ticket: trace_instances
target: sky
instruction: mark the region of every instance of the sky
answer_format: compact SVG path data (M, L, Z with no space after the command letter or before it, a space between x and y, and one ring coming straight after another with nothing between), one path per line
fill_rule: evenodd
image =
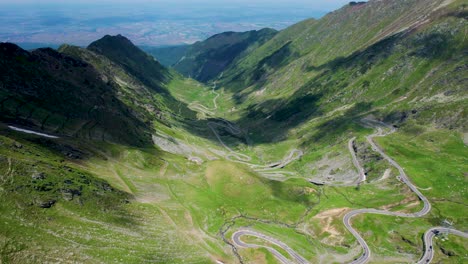
M135 4L162 3L228 3L243 4L247 3L266 4L283 4L302 5L311 6L319 8L326 8L339 7L349 2L350 1L344 0L227 0L229 1L223 0L81 0L77 1L61 0L0 0L0 4L65 4L74 3L89 4L104 3L108 4L110 3L114 4L131 3Z
M226 31L240 31L255 30L268 27L280 30L307 18L318 18L348 3L349 0L221 0L83 0L77 1L63 0L0 0L0 42L29 43L45 43L57 45L64 43L84 46L106 34L123 34L139 45L157 46L186 44L207 38L212 35Z

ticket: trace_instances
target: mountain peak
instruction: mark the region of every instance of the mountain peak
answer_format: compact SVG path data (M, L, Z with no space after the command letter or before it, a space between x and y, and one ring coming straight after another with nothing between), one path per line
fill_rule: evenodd
M233 63L246 55L248 51L260 46L268 41L276 35L278 31L269 28L265 28L260 30L253 30L245 32L236 32L230 31L217 34L203 41L199 41L188 47L185 53L181 55L173 67L184 75L192 77L199 81L208 82L216 78Z
M0 55L3 56L11 56L24 55L28 54L28 52L24 50L17 45L12 43L4 42L0 42Z
M112 49L116 50L117 49L130 50L135 51L135 49L138 49L129 39L122 35L119 34L114 36L108 35L106 35L100 39L91 43L88 47L88 49L96 51L100 53L105 49L107 50Z
M117 41L123 41L121 40L131 42L128 38L120 34L114 35L108 35L108 34L101 38L102 39L107 39Z
M129 39L119 34L120 35L113 36L107 35L100 39L90 44L87 49L106 57L112 61L119 64L132 74L140 78L147 85L160 92L165 93L165 89L162 89L162 84L166 81L169 74L167 70L152 57L133 44Z

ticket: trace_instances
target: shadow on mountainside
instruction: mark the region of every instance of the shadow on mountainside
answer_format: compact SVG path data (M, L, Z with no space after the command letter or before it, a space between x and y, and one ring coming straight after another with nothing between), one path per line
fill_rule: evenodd
M333 144L334 142L341 141L340 138L341 135L345 135L349 132L362 130L364 128L357 122L364 117L363 114L367 115L372 108L372 103L361 102L356 104L351 108L345 112L341 115L331 119L323 122L315 127L315 131L310 137L305 139L302 145L305 146L311 145L318 142L324 142L329 144ZM377 114L374 111L373 114Z
M260 60L253 70L249 72L242 70L232 77L221 81L225 84L230 84L228 85L224 85L226 89L231 91L236 94L234 99L238 105L244 102L246 98L245 94L239 93L245 88L254 85L256 90L257 90L264 86L267 81L269 75L273 72L287 65L300 55L291 48L292 41L289 41L271 54Z
M152 57L137 47L128 39L122 35L112 36L107 35L102 38L90 44L87 49L103 56L120 65L128 72L152 89L157 92L168 96L169 92L162 86L171 79L169 71Z
M307 208L311 206L315 203L314 198L316 198L320 195L316 193L311 200L311 195L307 195L301 187L297 187L295 188L287 185L283 182L269 180L265 180L265 182L271 189L274 196L281 200L284 200L300 204Z
M353 107L341 114L323 121L317 119L318 125L304 144L308 144L320 141L331 141L347 131L362 129L359 125L354 122L360 118L362 114L371 112L374 103L389 102L395 101L406 93L410 87L405 83L410 77L413 84L425 76L430 68L419 68L412 66L418 64L430 65L439 61L452 58L460 52L460 41L448 31L422 31L411 29L388 37L362 50L356 52L347 57L340 57L319 66L307 64L301 69L306 72L314 71L318 74L307 82L288 98L280 99L273 99L250 105L245 111L243 116L233 122L247 132L252 145L276 142L285 140L291 130L298 127L314 118L319 117L345 105ZM401 85L385 81L387 74L393 78L408 78ZM236 101L241 102L246 99L239 96Z
M350 79L363 78L367 72L393 54L397 42L405 33L400 33L383 40L362 51L357 52L345 58L337 58L325 64L318 66L307 65L303 70L319 72L317 76L311 79L301 87L288 99L273 99L257 104L250 105L245 111L245 115L234 122L246 131L253 144L271 143L285 140L289 131L316 117L320 117L335 108L342 107L341 100L351 92ZM356 98L354 107L346 111L343 115L333 118L318 126L315 136L309 140L313 141L328 140L349 129L359 129L358 125L352 122L363 112L368 112L371 108L373 102L363 102L361 98ZM361 89L368 90L373 88L370 82L364 82Z
M154 129L153 122L157 120L161 125L171 126L171 121L164 117L161 112L176 113L175 119L195 119L196 113L172 96L164 86L173 76L171 72L159 65L154 59L137 48L127 39L121 36L113 37L107 36L92 46L104 55L100 55L77 47L67 46L62 47L60 52L49 48L38 49L28 52L11 43L0 43L0 121L36 131L49 133L64 137L85 140L111 142L136 147L152 147L151 133ZM123 69L145 85L149 89L137 89L129 91L121 88L121 85L113 81L114 73L120 69L115 65L120 65ZM136 87L142 87L137 82Z
M14 44L2 43L0 47L0 103L1 121L51 133L88 139L117 142L134 146L147 146L151 141L146 124L137 118L126 105L117 98L115 87L109 83L105 83L100 77L98 72L90 65L82 61L62 54L52 49L39 49L29 52L23 50Z

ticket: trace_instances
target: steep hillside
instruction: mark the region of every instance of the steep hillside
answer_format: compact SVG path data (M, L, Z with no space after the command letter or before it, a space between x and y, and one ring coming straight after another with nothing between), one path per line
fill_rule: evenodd
M354 2L318 20L306 20L275 34L266 43L249 45L238 37L255 33L225 33L190 47L194 55L181 63L195 75L214 82L207 86L164 67L122 36L107 36L85 48L63 45L58 52L48 49L27 52L12 44L0 45L0 240L0 263L64 262L69 263L239 263L465 263L468 250L467 192L468 150L468 92L467 88L468 22L466 0L372 0L366 3ZM11 129L11 124L34 131ZM54 139L43 133L51 133L60 137Z
M87 62L95 67L105 79L112 82L120 88L119 92L119 96L126 104L130 106L137 115L142 116L147 116L143 119L148 122L157 120L167 126L171 123L168 119L190 119L195 118L196 113L188 108L186 104L173 97L170 91L173 86L184 82L185 78L173 70L164 67L152 57L137 47L129 40L123 36L119 35L115 36L106 36L90 44L87 49L65 45L58 50L65 53Z
M205 87L163 67L124 38L108 36L85 49L64 44L58 51L50 49L40 49L28 52L11 43L0 43L0 103L0 216L2 224L0 228L0 263L62 262L139 263L145 262L166 263L206 263L210 257L197 242L190 242L186 235L192 227L183 222L174 228L165 211L159 211L160 205L152 204L168 195L165 189L156 190L160 180L154 177L169 159L185 167L186 156L165 153L154 146L156 136L172 131L172 126L183 127L179 122L196 119L195 113L171 95L172 90L204 89ZM171 209L183 214L183 207L173 204ZM223 252L218 245L210 251Z
M174 69L186 76L204 82L215 79L230 65L241 58L252 50L270 40L278 31L269 28L257 31L239 32L227 32L215 35L203 41L194 44L187 47L185 52L173 65Z
M154 122L167 126L171 125L171 120L179 120L195 118L195 113L171 95L169 90L172 85L183 82L184 78L179 74L163 67L153 58L139 49L123 36L107 36L91 44L88 49L64 45L57 51L50 49L38 49L31 52L25 51L13 44L1 43L1 85L2 121L64 135L91 139L125 143L139 146L152 143L150 134L154 127Z
M430 13L447 1L443 0L434 0L376 1L371 0L365 3L357 4L350 4L336 11L330 13L319 20L306 20L282 31L272 39L226 70L224 82L227 86L241 88L261 81L262 87L271 83L274 79L275 87L283 89L289 80L301 83L304 76L291 74L292 70L296 71L308 65L320 66L339 58L347 57L357 50L361 50L385 38L405 30L416 27L425 21Z
M168 92L162 88L165 82L169 81L170 77L169 71L165 68L151 56L146 53L131 43L131 41L121 35L113 36L106 35L101 39L89 44L88 49L96 53L104 56L123 67L128 72L141 80L146 85L158 92L163 93Z
M148 144L150 139L148 128L142 121L132 114L129 108L116 97L117 88L102 80L100 75L91 65L84 62L62 54L52 49L40 49L30 52L25 51L13 44L3 43L0 46L0 75L1 117L2 121L64 135L138 145Z
M165 125L170 126L169 119L186 118L194 118L194 113L181 103L172 97L168 92L167 88L169 84L184 79L178 73L170 73L171 78L167 83L157 87L146 85L143 80L133 75L122 66L106 57L90 50L74 46L64 45L59 48L60 52L89 63L97 70L103 79L117 88L116 96L130 108L133 114L146 123L151 124L156 121ZM164 89L161 93L154 90Z
M235 96L239 108L245 108L245 114L240 114L238 122L254 131L259 127L267 142L273 138L280 138L291 129L305 123L311 118L320 117L334 110L343 111L357 105L359 110L349 112L355 118L373 112L386 120L399 123L416 118L422 124L433 124L438 127L465 129L466 117L464 79L460 76L465 69L467 41L464 35L467 26L466 15L460 2L439 8L439 1L402 1L370 1L369 3L346 7L318 21L306 21L280 33L273 39L244 58L237 66L258 60L259 55L291 31L301 33L292 35L280 49L262 59L252 71L236 69L238 75L230 74L234 67L225 72L224 88L239 91ZM329 40L321 45L311 39L307 43L304 36L311 36L312 32L326 39L343 35L353 35L352 41L363 44L348 45L349 41L339 40ZM317 24L330 26L332 20L331 29L339 29L339 35L325 34L317 29ZM364 38L361 30L367 30L374 23L381 28ZM352 118L338 122L337 126L345 126ZM299 30L305 23L311 24L306 31ZM363 24L362 29L356 26L349 29L352 24ZM379 14L379 18L371 18L368 14ZM397 28L391 20L401 23ZM327 48L336 52L327 54ZM234 79L251 81L238 82ZM265 126L273 128L264 130ZM396 12L400 17L395 19ZM368 19L361 18L365 14Z
M66 137L51 139L40 136L16 132L0 123L0 221L0 262L5 263L26 263L49 262L76 263L142 263L146 262L159 263L206 263L210 261L205 250L186 236L187 224L182 222L176 227L173 222L155 201L162 201L166 195L166 190L156 190L158 185L154 180L160 167L164 165L162 158L164 154L150 147L140 149L118 144L113 144ZM173 204L171 211L184 214L182 209ZM143 188L149 188L148 193L142 193Z
M144 46L140 47L149 54L156 58L163 65L167 67L170 67L177 63L185 54L190 46L191 45L182 45L178 46L158 47Z

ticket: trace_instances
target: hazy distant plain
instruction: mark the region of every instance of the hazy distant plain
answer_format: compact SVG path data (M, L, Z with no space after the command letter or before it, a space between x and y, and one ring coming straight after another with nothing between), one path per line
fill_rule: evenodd
M53 46L67 43L84 46L106 34L123 34L139 45L156 46L184 44L204 39L214 34L226 31L244 31L269 27L277 29L281 29L306 18L322 16L333 7L339 6L346 1L339 0L320 5L320 1L311 1L315 4L308 4L295 1L290 2L280 1L269 3L262 1L185 1L181 0L172 2L162 1L107 1L96 3L84 2L74 3L45 0L47 1L22 1L14 3L6 3L9 1L0 1L0 41L28 44L33 43L49 44Z

